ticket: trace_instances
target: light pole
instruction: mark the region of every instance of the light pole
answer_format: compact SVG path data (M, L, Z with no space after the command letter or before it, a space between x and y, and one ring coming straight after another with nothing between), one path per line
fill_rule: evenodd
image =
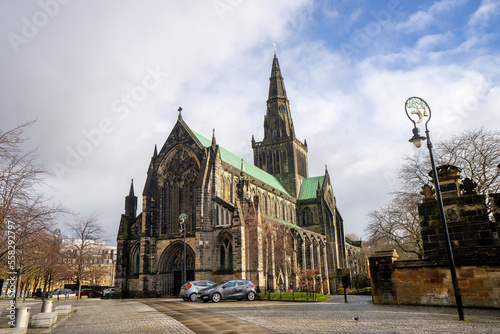
M428 129L428 123L431 117L431 110L427 103L422 99L418 97L409 97L405 104L405 112L414 125L413 131L413 137L408 141L413 143L417 148L421 147L423 141L427 139L427 145L429 152L434 182L436 190L436 195L442 222L450 269L454 291L459 317L460 320L464 320L463 305L460 290L458 283L455 265L448 230L441 194L439 182L432 149L432 144L430 138L430 133ZM425 129L426 137L420 136L417 124L422 123L426 118Z
M355 286L356 290L359 290L358 277L358 269L357 258L355 258L353 259L355 270Z
M187 280L186 275L186 230L185 221L187 217L188 216L184 213L181 213L180 217L179 215L180 231L183 232L184 241L183 262L183 282L184 284Z

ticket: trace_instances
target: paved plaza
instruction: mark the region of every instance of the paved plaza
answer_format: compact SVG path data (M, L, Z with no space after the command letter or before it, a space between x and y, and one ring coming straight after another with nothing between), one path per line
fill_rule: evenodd
M54 301L54 306L71 303L73 311L70 316L61 318L56 325L49 329L29 328L28 334L55 333L243 333L437 333L500 333L500 310L465 309L466 321L459 321L456 309L441 307L389 306L372 305L370 296L348 296L348 303L344 303L343 296L333 296L327 302L317 303L301 303L270 301L224 301L219 303L185 302L177 299L105 300L99 299L63 302ZM32 315L40 312L41 303L29 301L18 306L32 306ZM1 301L2 322L6 321L6 301ZM352 319L359 316L359 322Z

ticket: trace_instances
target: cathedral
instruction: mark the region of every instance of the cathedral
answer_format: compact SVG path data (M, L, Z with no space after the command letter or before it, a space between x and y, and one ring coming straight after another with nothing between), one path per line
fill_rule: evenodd
M125 213L121 215L117 240L116 290L124 297L157 295L164 296L178 295L184 280L210 280L216 282L226 279L238 278L251 280L262 291L286 289L314 289L325 294L335 293L339 285L341 272L347 265L343 220L337 206L328 170L323 175L310 177L308 170L308 145L296 138L289 104L278 60L275 52L272 65L262 141L251 139L254 163L247 162L218 144L214 133L210 140L189 127L183 119L180 107L177 121L160 151L156 146L147 171L147 178L142 195L142 212L137 215L137 197L131 184L129 195L125 197Z

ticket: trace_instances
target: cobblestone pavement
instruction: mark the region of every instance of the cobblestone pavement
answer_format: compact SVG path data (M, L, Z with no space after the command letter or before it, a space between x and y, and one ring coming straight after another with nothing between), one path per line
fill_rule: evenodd
M334 296L326 302L320 303L297 303L272 301L238 302L227 301L215 304L193 303L186 303L186 307L194 307L224 313L280 333L451 333L470 334L483 333L500 333L500 310L465 309L465 315L466 321L459 321L456 308L441 307L395 306L372 305L370 296L348 296L348 303L344 303L343 296ZM167 300L171 303L185 303L180 301ZM359 316L359 321L352 320Z
M84 300L72 304L72 307L76 312L50 332L58 334L67 333L77 334L82 333L88 334L95 333L103 334L112 333L194 333L172 318L140 302L132 300ZM27 334L32 334L31 329Z
M56 325L49 329L29 328L28 334L54 333L58 334L65 333L192 333L267 333L271 332L286 333L457 333L462 334L475 333L500 333L500 310L465 309L466 321L459 321L456 308L404 306L387 306L373 305L369 296L348 296L348 303L344 303L343 296L334 296L326 302L318 303L301 303L270 301L223 301L219 303L185 302L179 299L106 300L88 300L64 302L55 302L53 306L71 304L74 312L69 316L61 318ZM32 306L31 315L40 312L41 302L32 302L22 306ZM6 303L2 302L0 316L6 319ZM359 321L352 320L359 316Z
M229 315L211 310L211 307L204 308L192 307L199 303L187 303L177 300L143 300L144 303L153 307L157 310L177 320L196 333L241 333L264 334L275 333L275 332L265 328Z
M158 311L143 303L133 300L107 300L95 299L85 300L78 301L74 300L67 302L53 302L54 308L59 305L72 305L72 313L68 316L61 316L56 324L50 328L29 328L27 334L33 334L51 333L62 334L97 334L118 333L123 334L128 333L195 333L174 319ZM41 301L33 302L19 303L18 306L27 306L31 307L31 315L39 313L41 308ZM8 306L2 302L2 310L4 305Z

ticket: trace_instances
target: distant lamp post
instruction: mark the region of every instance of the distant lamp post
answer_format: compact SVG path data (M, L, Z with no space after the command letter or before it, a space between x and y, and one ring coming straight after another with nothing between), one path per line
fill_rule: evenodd
M459 317L460 320L464 320L463 304L457 278L456 269L453 256L444 209L442 200L440 187L432 149L432 145L428 128L428 123L431 117L431 110L427 103L422 99L418 97L410 97L405 104L405 110L408 117L412 122L414 126L413 132L413 136L409 141L413 143L417 148L421 147L424 140L427 140L427 145L429 152L434 182L436 189L436 195L442 222L450 269L454 291ZM417 125L423 122L426 118L425 129L426 136L424 137L420 135Z
M184 242L183 262L183 282L184 284L187 280L186 271L186 229L185 222L187 218L187 215L184 213L182 213L179 217L180 231L183 232Z
M353 259L355 270L355 284L356 290L359 290L358 277L358 267L357 258L355 258Z

